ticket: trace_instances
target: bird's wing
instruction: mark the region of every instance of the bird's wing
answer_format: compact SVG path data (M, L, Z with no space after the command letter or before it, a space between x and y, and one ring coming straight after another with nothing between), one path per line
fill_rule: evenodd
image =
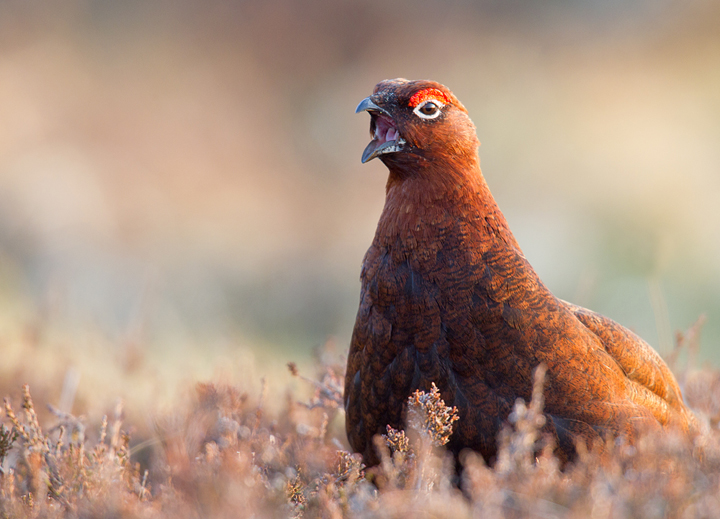
M680 390L671 372L658 353L641 338L623 326L604 316L573 304L562 301L580 322L599 338L605 349L621 367L629 379L649 389L669 403L672 407L677 407L682 398Z
M695 429L697 425L694 417L683 404L681 391L672 373L658 353L641 338L623 326L604 316L573 304L563 301L566 306L585 327L598 337L607 352L623 370L629 380L635 383L632 399L653 411L660 411L659 407L668 407L671 412L667 414L668 422L660 419L661 423L678 425L684 430Z

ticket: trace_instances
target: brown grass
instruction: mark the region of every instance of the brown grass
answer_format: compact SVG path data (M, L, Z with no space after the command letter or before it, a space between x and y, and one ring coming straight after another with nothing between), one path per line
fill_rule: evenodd
M469 452L462 456L463 474L458 477L452 458L443 449L457 416L435 392L414 394L409 400L408 432L391 429L376 441L382 456L381 466L365 471L358 455L347 452L342 426L342 358L326 354L318 358L316 377L305 377L293 363L289 370L312 389L308 399L288 390L283 405L268 406L266 382L259 396L253 398L240 387L220 382L197 383L192 397L155 420L154 432L144 442L134 443L120 403L109 418L103 416L97 432L86 430L88 419L50 408L42 425L28 385L22 387L22 400L5 399L5 415L0 434L0 517L537 517L709 517L718 515L719 459L717 425L720 414L720 370L685 369L681 374L688 402L709 426L707 434L693 442L670 433L645 435L633 446L619 438L604 447L581 448L577 461L562 468L541 432L543 370L538 370L532 402L518 402L500 438L497 464L489 468L478 455Z

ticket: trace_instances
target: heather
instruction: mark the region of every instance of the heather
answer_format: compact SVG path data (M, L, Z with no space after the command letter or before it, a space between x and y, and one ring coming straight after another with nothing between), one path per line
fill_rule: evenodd
M553 454L553 445L541 434L544 372L538 369L531 402L518 401L500 437L497 461L491 468L474 452L461 455L461 472L443 448L457 417L435 391L413 394L408 403L408 424L404 431L388 428L387 434L374 440L382 458L380 466L367 470L358 455L349 452L343 432L342 385L343 357L330 345L318 351L309 374L291 362L287 369L299 384L285 393L280 403L267 401L274 380L264 379L259 393L252 396L239 384L209 380L195 384L179 403L154 417L151 431L126 419L127 406L145 404L116 402L106 416L75 416L46 404L56 396L44 392L42 400L33 397L32 388L24 384L5 403L0 440L0 514L4 517L561 517L716 517L720 462L716 424L720 416L720 370L685 365L678 372L688 402L707 427L707 433L693 441L671 433L649 433L630 446L621 436L602 445L580 446L579 459L563 466ZM696 347L696 328L678 336L677 354Z

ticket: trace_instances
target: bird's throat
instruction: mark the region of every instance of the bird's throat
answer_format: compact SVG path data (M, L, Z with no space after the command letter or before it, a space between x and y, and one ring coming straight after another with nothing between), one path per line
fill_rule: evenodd
M450 233L463 231L472 234L475 242L489 243L493 242L514 248L521 254L519 246L511 232L504 217L491 193L478 166L472 173L465 171L461 174L453 174L446 168L442 177L437 174L419 175L408 176L402 168L391 168L387 186L385 206L378 225L378 237L386 244L403 243L403 248L421 247L428 242L445 243ZM452 246L463 247L464 240L460 239Z

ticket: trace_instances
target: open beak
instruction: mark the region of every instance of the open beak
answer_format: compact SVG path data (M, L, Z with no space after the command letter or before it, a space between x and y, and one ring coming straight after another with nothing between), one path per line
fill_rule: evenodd
M365 163L380 155L401 151L406 141L401 137L393 120L389 113L373 101L371 96L362 100L356 109L355 113L366 111L370 113L371 117L370 132L372 139L365 149L362 156L362 163Z

